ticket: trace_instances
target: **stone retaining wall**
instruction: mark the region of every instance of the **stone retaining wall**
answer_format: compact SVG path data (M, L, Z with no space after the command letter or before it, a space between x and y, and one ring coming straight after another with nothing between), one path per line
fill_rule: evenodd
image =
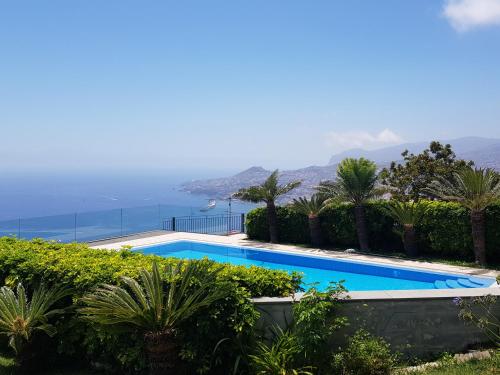
M420 291L364 292L352 292L349 299L342 304L339 313L349 319L349 326L341 330L332 345L339 346L345 342L345 337L350 335L358 329L363 328L376 335L382 337L390 343L393 349L409 355L423 358L445 352L461 352L488 341L486 336L474 325L466 324L458 318L458 308L453 302L453 298L459 297L466 298L487 294L500 295L500 288L481 288L477 289L464 289ZM277 323L283 328L292 320L291 308L293 302L291 298L255 298L255 303L261 314L259 325L261 329ZM500 317L500 297L494 309L495 314Z

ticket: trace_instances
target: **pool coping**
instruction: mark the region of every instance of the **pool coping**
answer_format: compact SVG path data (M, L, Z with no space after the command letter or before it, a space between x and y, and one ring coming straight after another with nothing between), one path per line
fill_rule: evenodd
M408 290L363 291L353 291L345 293L341 297L345 302L354 301L395 301L422 299L431 300L462 298L470 298L483 296L487 295L500 296L500 288L496 287L490 287L486 288L467 288L445 289ZM296 293L295 295L286 297L261 297L253 298L252 301L259 304L288 304L299 301L303 297L305 293Z

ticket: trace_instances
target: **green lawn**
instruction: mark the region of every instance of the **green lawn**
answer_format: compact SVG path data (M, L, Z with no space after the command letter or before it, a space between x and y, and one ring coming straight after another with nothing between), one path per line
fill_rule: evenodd
M443 362L441 366L436 368L433 368L418 372L413 372L410 374L421 375L500 375L500 352L497 352L492 358L484 360L473 360L459 364L447 362ZM38 374L39 375L91 375L95 373L88 370L70 369L62 369L56 370L52 369ZM12 359L0 355L0 375L9 375L14 374L14 363Z
M495 375L500 375L500 352L497 352L492 358L483 360L472 360L461 364L445 362L439 367L425 370L426 371L416 372L413 374L424 375Z
M43 372L37 373L39 375L95 375L96 373L88 370L74 369L51 369ZM12 375L16 374L13 359L9 357L0 354L0 375Z

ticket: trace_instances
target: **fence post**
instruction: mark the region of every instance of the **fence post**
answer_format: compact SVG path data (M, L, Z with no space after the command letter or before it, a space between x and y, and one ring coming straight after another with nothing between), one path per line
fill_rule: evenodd
M245 233L245 215L243 212L241 215L241 233Z
M176 229L176 218L174 217L172 217L172 231L174 231L175 233Z
M158 204L158 229L161 230L162 228L161 211L161 204Z

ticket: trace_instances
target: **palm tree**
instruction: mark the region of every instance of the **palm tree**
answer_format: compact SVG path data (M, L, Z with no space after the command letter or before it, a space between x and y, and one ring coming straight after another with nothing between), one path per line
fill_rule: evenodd
M309 226L311 241L312 245L317 247L321 246L323 242L320 219L319 215L324 207L323 205L324 197L318 194L314 194L309 200L305 197L301 197L293 200L292 208L296 211L300 213L308 216Z
M296 180L283 185L278 185L278 177L279 171L275 170L266 180L263 184L241 189L233 196L239 199L256 203L265 202L267 207L267 215L269 228L270 240L273 243L278 243L279 237L277 214L275 202L277 198L289 192L297 187L301 184L301 181Z
M405 251L408 256L414 257L418 255L418 249L416 239L415 227L426 212L426 208L422 203L392 201L386 207L382 207L383 211L401 225L402 229L402 237Z
M464 207L470 210L473 244L476 263L486 266L486 247L485 232L486 220L485 209L500 198L500 178L499 174L488 168L487 169L467 167L453 174L453 178L449 180L443 178L439 178L433 181L426 190L430 193L444 200L458 202Z
M126 329L133 331L139 330L144 336L145 342L145 350L149 361L151 372L155 374L177 374L179 370L179 349L177 338L179 324L211 304L227 295L227 290L219 285L215 288L216 278L220 268L209 270L199 262L191 261L185 263L185 267L180 263L175 266L170 265L166 269L165 276L166 280L163 280L158 264L154 261L152 271L142 270L140 274L141 283L129 277L122 277L124 287L113 285L103 285L94 292L84 297L83 301L87 306L79 310L86 319L102 325L118 325Z
M68 289L60 288L47 288L43 285L34 291L30 300L24 288L20 282L15 291L6 286L0 288L0 335L7 336L9 345L14 351L22 363L25 345L31 342L32 337L35 332L43 332L51 337L55 335L56 331L55 327L49 323L51 317L63 313L65 309L51 309L53 305L61 299L69 294Z
M328 199L324 203L329 204L335 202L351 202L354 206L356 228L360 249L364 251L369 250L368 234L366 222L366 217L364 204L370 199L380 195L376 188L377 175L375 163L363 158L358 159L350 158L346 158L337 166L337 177L336 181L328 181L320 183L317 189L320 194Z

